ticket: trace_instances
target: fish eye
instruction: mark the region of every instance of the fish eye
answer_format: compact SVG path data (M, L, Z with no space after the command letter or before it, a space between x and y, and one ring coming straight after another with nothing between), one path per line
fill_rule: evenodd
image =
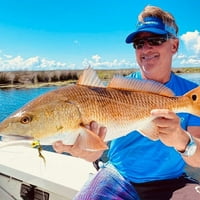
M32 120L30 116L23 116L20 121L22 124L26 124L30 122L32 121L30 120Z
M193 95L192 96L192 100L195 101L197 100L197 95L195 94Z

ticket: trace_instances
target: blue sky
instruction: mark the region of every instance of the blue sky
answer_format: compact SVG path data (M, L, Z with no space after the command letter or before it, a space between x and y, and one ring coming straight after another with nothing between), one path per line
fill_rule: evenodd
M90 65L97 69L136 68L137 66L132 45L129 45L124 42L127 35L133 31L136 23L137 16L146 5L153 5L158 6L170 12L174 15L179 26L180 50L174 57L174 67L200 67L200 21L199 23L200 14L199 10L200 6L200 1L184 0L180 1L172 0L123 0L27 0L0 0L0 71L21 70L37 70L60 69L82 69Z

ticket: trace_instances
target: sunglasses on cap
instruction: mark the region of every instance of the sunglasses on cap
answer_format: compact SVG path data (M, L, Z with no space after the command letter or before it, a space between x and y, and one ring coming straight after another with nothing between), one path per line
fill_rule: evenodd
M167 34L165 35L160 35L147 37L143 38L138 38L137 40L137 38L133 40L133 46L135 49L139 49L143 48L144 44L147 43L149 44L147 45L154 46L159 46L161 45L169 39L171 38L175 38L174 37Z

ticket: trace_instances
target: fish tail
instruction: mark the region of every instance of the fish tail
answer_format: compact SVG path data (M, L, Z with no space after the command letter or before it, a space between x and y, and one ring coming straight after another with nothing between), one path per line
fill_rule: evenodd
M200 86L199 86L194 89L185 94L184 96L188 97L190 101L191 105L191 113L195 115L200 116Z

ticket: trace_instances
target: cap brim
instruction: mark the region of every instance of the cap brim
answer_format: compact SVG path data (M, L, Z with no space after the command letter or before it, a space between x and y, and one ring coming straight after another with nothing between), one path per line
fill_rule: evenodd
M126 43L132 43L135 36L139 33L144 32L148 32L156 34L162 34L160 35L165 34L169 33L168 32L157 28L154 28L150 27L152 28L147 27L149 28L144 29L146 28L142 29L138 30L139 31L134 32L127 36L126 41L125 39Z

